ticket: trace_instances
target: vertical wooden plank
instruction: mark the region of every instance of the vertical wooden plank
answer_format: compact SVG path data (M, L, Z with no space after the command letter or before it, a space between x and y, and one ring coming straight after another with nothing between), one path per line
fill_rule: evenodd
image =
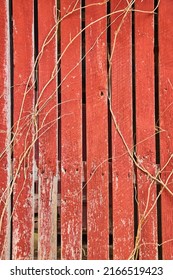
M33 80L33 75L28 83L28 80L33 69L34 51L33 44L33 0L30 0L26 2L20 1L13 1L13 22L14 68L14 137L13 154L14 158L13 171L13 181L12 185L14 189L13 196L13 222L12 229L13 227L12 243L13 241L12 256L13 259L33 259L33 227L34 223L33 216L34 211L33 202L33 149L32 145L33 137L33 124L32 117L34 102L34 91L32 86Z
M86 96L87 148L87 217L88 221L87 223L88 259L109 259L109 195L108 188L108 111L107 102L108 98L107 81L107 51L106 28L106 18L100 19L106 15L106 4L99 5L92 5L94 1L86 0L85 3L86 7L85 14L85 25L90 25L86 30ZM98 3L101 1L97 0L94 3ZM98 21L95 24L94 21Z
M56 53L56 29L53 29L49 36L47 35L56 23L56 1L54 0L48 1L44 0L42 1L38 1L38 38L39 52L43 50L42 56L39 63L39 99L38 103L39 115L39 188L38 232L38 259L57 259L57 172L58 168L57 145L58 141L57 128L57 104L56 85L57 87L56 78L56 72L53 72L56 65L57 56ZM44 49L42 47L45 41L47 36L46 42L49 42Z
M11 156L9 147L10 139L11 122L10 111L10 66L9 55L10 50L9 37L9 12L8 1L4 0L1 2L0 17L0 32L1 36L0 45L0 110L1 114L0 125L0 184L0 259L10 259L10 219L10 200L8 199L10 179L11 174L10 161Z
M161 169L164 168L162 172L161 177L164 183L166 183L167 187L173 192L172 175L173 164L173 160L171 159L168 164L166 164L172 155L173 153L173 129L172 125L173 121L173 55L172 51L173 41L173 29L172 24L173 4L171 0L165 1L160 1L159 10L159 84L160 90L159 89L160 108L160 125L161 129L160 138L160 159ZM173 223L173 198L171 194L165 189L162 194L161 200L162 218L162 240L163 244L162 249L163 259L173 259L173 233L172 229Z
M80 60L81 58L81 36L80 32L81 28L80 5L80 1L62 0L61 3L61 17L63 18L64 15L70 13L61 23L61 51L62 55L61 64L61 79L62 83L61 90L61 103L62 101L61 110L61 139L62 143L61 148L61 237L61 242L62 250L61 255L62 259L82 259L82 95L81 66ZM74 7L77 11L73 12ZM67 51L64 51L68 45ZM77 37L73 42L76 35Z
M148 172L155 176L157 171L156 167L155 140L155 102L154 79L154 14L135 12L135 61L136 97L136 148L138 164ZM147 215L154 203L156 198L156 184L142 171L137 168L138 203L138 209L139 243L140 259L158 259L157 244L157 209L156 204L151 212ZM135 6L135 10L152 11L154 8L154 1L147 0L144 2L136 1Z
M125 141L131 152L133 152L133 137L132 114L132 67L131 63L132 57L132 40L131 27L132 21L131 13L125 14L126 13L119 12L111 16L111 55L112 57L110 62L112 66L112 86L111 97L113 114L115 118L120 131L123 136ZM133 163L120 135L116 128L115 124L112 120L112 174L113 224L113 259L128 259L133 251L134 245L134 216L133 193ZM120 1L111 1L111 12L113 13L116 11L125 9L127 6L127 1Z

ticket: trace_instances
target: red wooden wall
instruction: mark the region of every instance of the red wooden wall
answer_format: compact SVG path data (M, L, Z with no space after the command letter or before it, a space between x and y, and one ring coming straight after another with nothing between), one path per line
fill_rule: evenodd
M0 259L173 259L173 192L172 175L173 131L172 127L173 103L173 64L172 43L173 37L172 18L173 8L171 0L164 1L148 0L143 1L109 0L80 0L40 1L2 0L0 12L0 137Z

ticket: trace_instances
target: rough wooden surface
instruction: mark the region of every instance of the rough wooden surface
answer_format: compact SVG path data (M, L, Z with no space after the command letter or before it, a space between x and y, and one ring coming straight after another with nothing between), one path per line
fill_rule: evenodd
M113 259L128 259L134 248L134 219L133 190L133 163L120 135L118 130L116 129L116 125L117 124L131 153L133 153L133 143L132 110L132 48L131 13L126 14L120 12L111 16L111 56L110 60L111 74L111 100L113 116L112 120L112 190L113 212ZM124 9L128 4L123 1L111 1L111 12ZM116 124L113 121L114 116L115 118Z
M172 175L173 161L171 158L173 153L173 129L172 125L173 121L173 54L172 52L173 38L172 17L173 9L172 0L162 1L161 0L159 8L159 88L160 110L160 156L161 168L165 168L162 172L162 180L173 193ZM162 255L163 259L173 259L173 233L172 229L173 219L173 197L167 190L163 190L161 202L162 216ZM171 159L168 164L167 163L169 159Z
M38 215L39 219L38 228L38 259L57 259L57 185L58 179L57 175L58 171L58 159L57 155L58 147L57 149L58 141L57 128L58 118L57 93L56 89L57 85L56 78L56 66L57 56L56 51L57 29L52 27L56 26L57 19L56 18L56 1L54 0L48 1L44 0L42 1L38 1L38 27L39 31L38 36L38 44L39 54L43 49L43 54L40 58L39 65L38 90L39 88L38 101L37 99L39 114L39 157L38 161L39 171L38 175L39 177L39 196Z
M33 137L33 124L32 117L34 101L34 91L32 86L33 80L33 75L29 81L29 78L33 68L34 62L33 33L33 2L35 1L30 0L26 2L20 1L13 1L13 42L14 50L13 54L14 58L14 101L13 99L14 105L14 127L13 131L14 135L13 156L13 221L12 242L13 246L12 251L12 255L13 259L33 259L33 228L34 220L33 213L34 209L33 204L33 194L34 190L33 173L33 149L32 145Z
M62 259L81 259L82 255L82 78L81 49L81 18L80 3L75 1L67 0L61 2L61 15L62 19L69 12L65 19L62 20L61 27L61 52L62 56L61 63L61 125L61 207L61 240L62 248L61 255ZM70 29L70 33L66 31ZM71 27L73 22L73 29Z
M0 259L9 259L10 255L10 206L9 191L11 168L11 163L10 165L11 156L9 144L10 142L11 118L10 107L10 63L9 58L10 54L9 33L9 20L8 1L4 0L1 1L0 18L0 32L1 36L0 45L0 111L1 115L0 124Z
M61 0L60 12L58 0L43 1L2 0L0 12L0 111L1 115L0 126L0 259L75 259L127 259L134 256L135 231L138 224L135 256L141 259L158 259L158 231L161 248L159 252L163 259L173 259L173 237L172 228L173 220L172 175L173 131L172 126L173 116L173 58L172 51L173 39L172 18L173 8L171 0L160 1L158 19L158 34L156 25L157 17L153 12L155 0L135 1L136 12L132 14L127 8L131 1L112 0L108 3L98 0L77 1ZM152 182L149 174L156 177L156 157L162 171L160 177L166 188L161 186L161 210L156 200L156 182ZM34 71L34 56L40 51L38 69ZM56 67L58 52L62 55L60 63L60 76ZM84 65L81 61L84 43L86 55ZM80 32L85 24L85 40ZM37 71L38 76L36 85L32 84ZM12 196L8 196L10 183L13 191ZM57 23L60 15L62 21L59 30ZM155 50L158 36L159 54ZM37 219L34 233L34 213ZM107 17L109 6L112 14ZM132 157L134 149L136 153L133 161ZM81 4L85 5L85 9L81 10ZM13 141L11 147L9 144L11 137ZM157 54L159 59L157 68ZM159 120L154 119L159 115ZM154 82L160 83L155 86Z
M137 161L140 166L145 169L155 177L157 172L156 163L155 128L155 102L154 79L154 51L153 53L154 45L154 14L141 13L135 12L135 57L136 103L136 145ZM140 259L157 259L157 245L158 241L157 236L157 204L153 209L148 216L148 213L155 202L156 196L156 184L142 171L137 168L137 179L138 201L138 218L139 236L140 240L139 245ZM138 10L151 11L154 9L154 1L148 0L144 3L137 1L134 8Z
M106 18L98 19L106 14L106 4L87 7L85 11L85 25L91 24L86 30L86 81L86 105L87 147L87 221L88 259L109 259L109 254L108 248L109 240L109 207L108 174L108 110L107 69L107 56L106 33ZM85 0L85 6L89 5L94 2L90 0ZM98 21L96 23L90 24L95 21ZM101 2L98 0L95 3Z

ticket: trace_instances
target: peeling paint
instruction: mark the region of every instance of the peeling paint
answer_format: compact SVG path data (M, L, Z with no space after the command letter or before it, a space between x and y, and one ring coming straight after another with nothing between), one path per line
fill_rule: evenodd
M2 151L3 152L5 147L6 148L4 160L6 161L5 165L4 176L5 189L7 189L6 197L7 196L8 198L8 190L10 185L11 175L11 152L9 142L10 144L11 136L11 113L10 90L10 50L9 33L10 35L9 26L9 16L8 12L9 8L9 4L7 0L3 2L1 9L5 10L4 11L3 17L5 28L3 36L3 40L4 39L2 43L5 44L5 53L3 53L3 56L4 60L3 65L1 65L3 73L2 79L3 83L1 86L2 86L3 90L0 95L5 100L1 101L4 103L4 107L2 112L1 121L2 122L3 121L5 135L3 135L3 139L5 140L5 146ZM4 239L4 255L5 259L9 259L10 257L10 205L10 201L9 200L4 216L5 220L4 221L3 227L4 234L5 232Z

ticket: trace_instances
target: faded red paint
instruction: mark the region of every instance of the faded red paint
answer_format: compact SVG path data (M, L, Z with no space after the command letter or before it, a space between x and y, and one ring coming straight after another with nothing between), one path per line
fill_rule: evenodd
M156 176L157 170L156 166L155 125L155 101L154 78L154 14L144 14L135 13L135 51L136 99L136 140L137 144L136 148L137 154L137 160L140 166L145 169L154 176ZM158 249L157 245L158 241L157 232L157 208L156 205L151 212L143 222L140 235L140 246L139 250L140 254L140 259L158 259ZM138 215L139 223L152 207L156 198L156 184L145 174L137 168L137 178L138 200ZM135 8L141 10L152 11L154 8L154 1L149 0L144 3L137 1Z
M172 126L173 120L173 57L172 53L173 39L172 16L173 12L173 4L171 0L165 1L160 1L159 12L159 88L160 110L160 127L161 131L160 136L160 146L161 168L162 169L171 157L173 153L173 130ZM163 244L162 249L163 259L173 259L173 233L172 229L173 221L173 198L171 194L165 189L162 194L161 203L162 215L162 240ZM173 158L169 162L162 172L162 179L165 184L168 178L167 186L173 193L173 184L172 182L173 176L170 175L172 171L173 167Z
M33 227L34 223L33 214L34 209L33 206L33 147L31 146L33 139L33 126L32 117L34 101L34 92L33 87L31 88L33 81L33 74L29 81L29 77L33 69L34 62L33 35L33 1L31 0L26 2L20 1L13 1L13 30L14 62L14 129L13 131L15 136L13 150L14 161L13 166L13 230L12 234L13 242L13 248L12 255L13 259L33 259ZM23 154L27 151L26 155Z
M86 82L86 106L87 152L87 232L88 250L87 248L88 259L109 259L109 206L108 163L108 109L107 105L108 101L107 76L107 55L106 32L106 18L99 20L106 15L106 4L87 7L85 11L86 19L85 25L92 24L86 30ZM93 3L91 0L85 0L85 6L89 5ZM92 25L94 21L98 21ZM99 0L94 3L99 3Z
M43 49L43 54L40 58L39 65L39 86L38 84L39 92L38 98L39 122L39 160L38 167L39 165L38 177L39 183L38 228L38 259L57 259L57 185L58 179L57 175L58 169L58 159L57 152L58 136L57 132L58 114L57 96L56 69L57 54L56 53L56 43L57 37L56 28L52 28L56 25L56 1L54 0L48 1L44 0L42 1L38 1L38 22L39 34L38 41L40 53ZM45 41L49 42L44 48L42 48ZM49 36L47 38L48 32Z
M0 182L0 259L9 259L10 255L10 229L9 225L10 217L10 200L8 197L8 189L10 181L10 174L11 170L10 165L10 147L8 147L10 140L10 93L10 80L9 49L9 35L8 12L8 8L7 1L3 0L1 3L0 16L0 32L1 36L0 45L0 112L1 116L0 123Z
M61 79L62 83L61 88L61 99L62 103L61 108L61 170L61 243L62 248L61 255L62 259L82 259L82 94L81 43L81 17L80 4L75 1L67 0L61 2L61 19L66 15L66 18L62 19L61 28L61 52L62 56L61 63ZM71 14L67 15L67 10ZM76 11L72 12L75 7Z
M111 65L111 79L107 81L107 57L108 53L107 38L107 3L102 4L100 0L85 0L86 88L86 106L82 105L81 22L81 1L61 0L61 29L57 33L57 0L38 1L38 42L40 54L38 68L38 100L33 86L34 78L34 0L25 1L19 0L12 0L13 8L13 38L9 33L9 1L2 0L0 12L0 104L0 153L4 153L0 158L0 215L2 223L0 229L0 259L9 259L12 252L12 259L34 259L34 180L38 180L39 189L35 199L35 210L38 214L38 259L57 259L57 227L61 228L61 259L82 259L82 229L87 228L87 259L109 259L109 233L113 234L113 259L128 259L134 248L134 224L135 220L133 183L137 183L138 215L138 222L149 212L156 199L156 186L140 167L156 176L155 110L154 59L154 13L136 12L134 21L135 43L135 72L132 74L132 16L130 12L121 11L128 5L128 1L110 1L112 14L110 18L111 46L112 56L108 55ZM173 159L172 128L173 60L172 51L173 39L172 18L173 8L171 0L160 1L159 12L159 91L160 158L162 172L161 179L173 193L172 179ZM156 204L143 222L139 237L139 259L158 259L158 230ZM161 197L162 247L163 259L173 259L173 235L172 231L173 217L172 195L165 188ZM10 40L13 40L14 111L10 113ZM133 171L133 161L128 153L133 151L133 109L136 109L136 152L138 167ZM57 91L57 52L61 51L61 104L58 104ZM155 1L135 1L136 10L153 11ZM110 84L112 117L111 126L112 132L108 137L108 84ZM10 139L11 113L13 113L13 171L11 171L11 150L7 149ZM13 199L4 210L11 174L12 176ZM132 79L135 73L135 81L136 108L132 108ZM112 161L108 162L108 148L112 150ZM10 227L11 202L13 207L12 220L12 233ZM57 207L62 223L58 224ZM113 217L113 227L109 221L109 214ZM58 127L58 118L61 113L60 127ZM57 195L58 179L61 185ZM81 185L87 181L84 192ZM82 140L82 128L86 133ZM87 159L81 158L86 153ZM38 179L33 176L38 172ZM127 12L122 25L121 21ZM60 51L57 45L60 41ZM61 158L57 154L61 151ZM116 36L115 50L114 41ZM136 169L137 177L135 182Z
M120 135L116 128L115 124L112 120L112 185L113 217L113 259L128 259L134 247L134 216L133 193L133 163ZM112 62L111 74L112 76L111 92L112 110L118 126L131 152L133 151L133 142L132 113L132 57L131 52L132 54L131 13L128 13L125 18L123 25L122 22L124 13L119 13L111 16L111 48L112 58L110 62ZM127 5L127 1L113 1L111 4L111 12L124 9ZM120 32L116 33L119 28L121 24Z

